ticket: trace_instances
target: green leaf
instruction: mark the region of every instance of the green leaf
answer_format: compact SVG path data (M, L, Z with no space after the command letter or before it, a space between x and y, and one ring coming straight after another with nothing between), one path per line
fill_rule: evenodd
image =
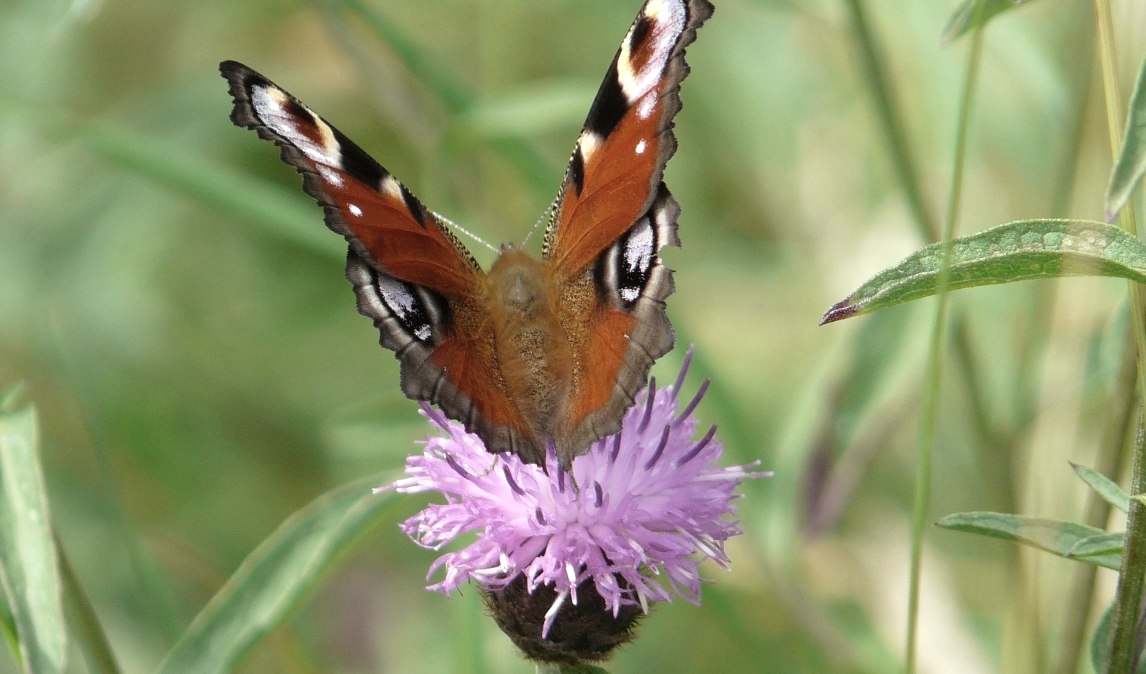
M89 674L116 674L120 671L110 644L89 597L77 578L64 546L56 540L65 601L68 608L71 627L71 640L84 657Z
M950 290L1034 279L1082 275L1121 277L1146 284L1146 245L1116 226L1094 221L1045 219L1012 222L972 235L957 238L951 242L951 264L948 286ZM820 320L824 324L886 308L935 294L943 255L942 243L936 243L915 252L893 267L874 276L846 298L830 308Z
M63 671L67 647L67 634L61 596L61 583L46 494L39 464L37 418L31 405L18 403L19 393L14 389L5 395L0 410L0 577L18 640L18 656L24 671L45 674Z
M996 15L1028 3L1030 0L965 0L955 11L944 28L942 35L942 41L948 42L957 38L986 23ZM982 6L977 8L981 2Z
M1089 647L1090 660L1094 672L1103 673L1107 671L1107 665L1110 653L1111 643L1111 635L1110 630L1112 625L1114 610L1113 601L1104 611L1092 635ZM1146 659L1140 659L1135 668L1135 674L1146 674Z
M244 561L236 572L196 618L189 629L166 657L159 669L160 674L201 674L231 672L246 653L284 619L335 559L385 516L393 500L394 491L374 495L370 487L383 483L383 477L373 477L346 485L325 494L292 515Z
M1105 533L1081 539L1071 547L1069 556L1073 558L1087 558L1100 557L1106 555L1114 555L1121 556L1123 548L1125 535L1122 531L1115 533Z
M1109 657L1112 619L1115 605L1113 601L1104 611L1092 635L1090 643L1090 657L1094 672L1106 672L1106 666Z
M1112 173L1106 196L1106 205L1107 217L1112 220L1129 200L1136 186L1146 171L1146 57L1142 62L1131 99L1122 147Z
M1077 560L1116 570L1120 567L1120 556L1108 554L1082 558L1072 556L1072 550L1079 542L1089 538L1110 535L1102 530L1077 523L990 512L969 512L948 515L936 522L937 526L972 533L1019 542L1063 557Z
M1124 513L1128 512L1130 499L1129 495L1117 484L1105 476L1087 467L1071 462L1071 467L1082 480L1093 489L1106 501L1113 507Z

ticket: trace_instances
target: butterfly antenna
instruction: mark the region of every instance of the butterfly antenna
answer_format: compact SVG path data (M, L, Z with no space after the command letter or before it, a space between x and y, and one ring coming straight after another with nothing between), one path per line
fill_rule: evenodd
M441 222L452 229L468 237L477 243L488 248L495 253L499 252L498 248L492 245L477 235L465 228L442 215L435 212L433 215Z
M544 222L547 227L554 220L558 205L558 201L556 198L539 216L520 245L524 248L532 237L541 227Z

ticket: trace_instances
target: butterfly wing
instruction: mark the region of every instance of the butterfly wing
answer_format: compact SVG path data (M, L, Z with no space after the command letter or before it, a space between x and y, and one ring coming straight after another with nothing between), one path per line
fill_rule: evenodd
M357 294L359 312L372 319L380 332L382 345L396 352L401 365L401 388L410 398L430 401L482 437L490 451L511 451L522 442L523 425L515 408L508 402L497 372L492 335L481 295L484 275L477 263L439 218L361 148L280 87L245 65L228 60L220 65L221 74L228 80L234 103L231 119L236 125L249 128L281 147L282 159L301 173L305 189L324 209L327 226L346 238L349 246L346 273Z
M663 301L673 290L672 272L661 264L658 253L663 245L679 245L677 226L679 207L662 181L664 166L677 148L671 122L681 106L678 87L689 71L683 53L713 9L708 0L648 0L631 26L597 94L575 148L545 236L545 257L558 279L563 325L572 345L574 373L569 402L569 418L556 444L566 462L596 439L615 431L638 390L644 386L653 361L671 349L674 339Z

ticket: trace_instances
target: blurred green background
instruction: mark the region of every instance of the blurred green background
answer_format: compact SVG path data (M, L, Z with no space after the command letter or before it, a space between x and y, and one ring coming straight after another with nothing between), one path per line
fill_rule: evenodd
M339 484L368 474L395 476L426 426L398 389L396 362L361 315L342 273L344 249L274 148L229 123L230 102L216 63L238 59L277 81L365 147L433 208L492 242L520 241L552 198L595 89L640 3L635 0L456 0L440 2L153 2L3 0L0 20L0 387L23 380L41 415L45 470L55 525L126 672L150 671L243 558L289 514ZM665 178L681 205L681 249L665 253L679 288L668 304L679 345L654 371L670 381L688 344L699 354L689 385L715 381L698 415L721 428L729 463L758 459L777 476L745 485L740 506L745 535L731 544L732 574L711 566L703 606L660 605L610 667L615 672L895 672L904 635L911 494L930 301L819 329L816 320L831 303L924 242L889 150L850 1L720 0L687 56L692 68L676 125L680 148ZM958 335L946 369L932 514L989 509L1082 520L1087 489L1071 474L1066 460L1092 465L1124 403L1116 392L1124 339L1124 282L1073 279L969 291L953 297ZM1110 156L1088 3L1046 0L1000 16L986 31L959 228L964 234L1010 220L1043 216L1100 217ZM405 540L395 525L426 503L417 496L396 499L392 517L332 569L309 600L246 663L243 672L532 672L484 615L477 592L448 598L421 589L432 554ZM920 666L926 672L1051 671L1067 617L1088 611L1067 594L1079 565L952 532L931 530L926 540ZM867 27L882 57L927 214L935 222L945 207L968 38L942 43L942 30L956 2L866 2ZM1125 94L1146 48L1146 5L1114 2ZM1097 598L1108 602L1113 573L1101 572Z

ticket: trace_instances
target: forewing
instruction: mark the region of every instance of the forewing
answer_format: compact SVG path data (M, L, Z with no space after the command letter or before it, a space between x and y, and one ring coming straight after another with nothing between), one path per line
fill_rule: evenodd
M282 159L301 173L305 189L324 209L327 226L345 237L349 246L346 273L357 294L359 311L372 319L380 332L382 345L395 351L401 365L401 388L410 398L433 401L447 414L483 437L490 451L511 451L522 427L511 405L507 404L492 353L492 336L481 298L482 270L443 222L366 152L280 87L244 65L228 60L219 69L229 83L234 103L231 119L236 125L249 128L281 147Z
M673 290L671 271L660 264L659 251L663 245L679 245L677 230L678 205L662 182L664 167L677 148L671 121L680 108L679 86L689 71L683 53L713 9L708 0L648 0L631 26L597 94L574 151L546 233L545 256L559 282L564 325L573 347L575 372L567 428L558 446L566 454L578 454L593 440L616 430L635 393L645 384L651 364L673 346L673 334L664 310L664 300Z

